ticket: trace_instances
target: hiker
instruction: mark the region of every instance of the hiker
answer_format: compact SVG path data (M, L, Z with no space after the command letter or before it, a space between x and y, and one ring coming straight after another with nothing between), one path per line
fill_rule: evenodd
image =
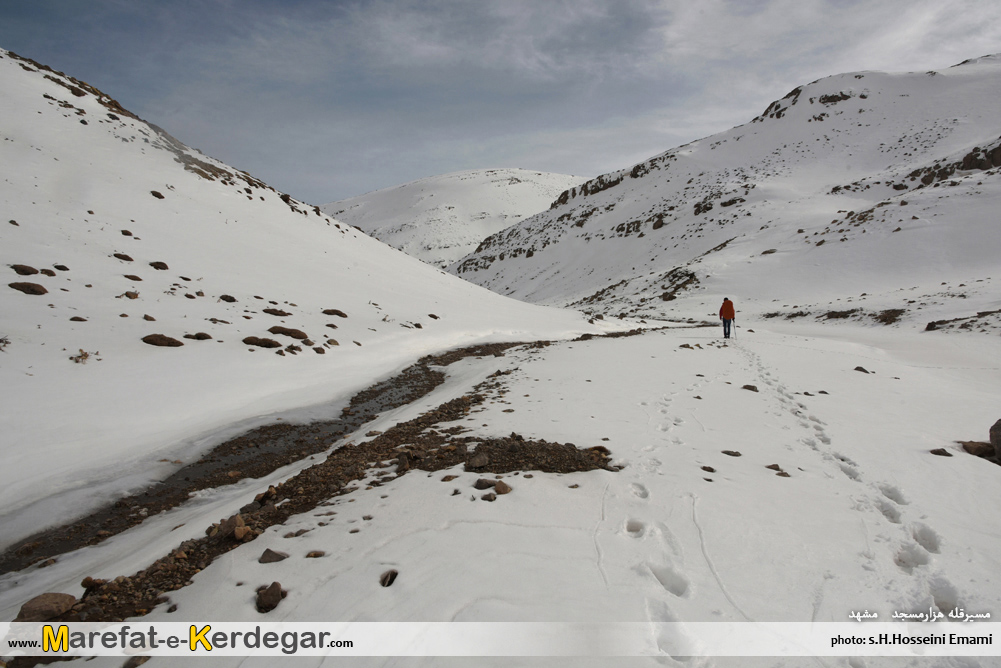
M727 298L724 299L719 312L719 316L723 323L724 338L730 338L730 332L731 322L735 320L735 311L733 303Z

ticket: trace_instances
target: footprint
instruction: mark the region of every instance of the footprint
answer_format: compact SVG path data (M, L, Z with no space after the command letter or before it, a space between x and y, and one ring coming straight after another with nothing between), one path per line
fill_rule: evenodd
M911 528L911 534L916 542L923 548L929 552L935 554L940 553L940 537L933 529L921 523L915 523Z
M670 565L660 565L646 564L650 571L665 590L677 597L687 597L690 590L690 584L687 578Z
M876 502L877 507L884 517L890 522L896 524L901 524L901 514L898 508L884 499L877 499Z
M647 599L646 604L648 619L653 622L652 627L657 648L664 656L654 658L660 663L667 665L667 661L673 659L669 665L684 665L693 668L699 668L710 665L709 660L700 656L702 649L701 643L689 635L682 624L669 622L679 622L679 619L663 601L652 599Z
M839 466L843 473L849 478L856 481L860 480L860 475L858 471L853 467L843 462L839 462Z
M625 526L626 531L630 536L638 538L642 537L645 533L646 527L645 523L636 519L628 519Z
M877 487L885 497L900 505L908 505L908 502L900 489L892 485L886 484L879 484Z
M916 567L927 565L930 561L929 554L917 544L909 543L903 546L897 553L894 558L894 562L906 573L911 574Z
M630 486L632 493L639 498L644 499L648 498L649 494L648 490L645 486L639 483L632 483Z
M947 580L943 577L939 575L934 577L929 580L929 587L931 595L935 605L941 612L945 612L953 610L958 607L962 607L958 590Z

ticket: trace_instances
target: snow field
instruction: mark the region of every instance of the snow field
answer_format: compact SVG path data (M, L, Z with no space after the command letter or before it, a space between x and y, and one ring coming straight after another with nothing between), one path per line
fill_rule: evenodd
M481 475L454 470L427 474L417 469L381 487L344 495L219 558L187 587L169 595L177 613L159 607L146 619L400 621L847 621L850 610L875 610L886 622L896 610L996 610L1001 594L995 578L997 522L983 496L997 478L993 465L963 453L951 440L979 437L971 425L992 409L991 366L983 364L986 345L849 327L850 336L790 325L779 331L755 327L724 347L717 329L674 329L635 337L558 343L536 351L511 350L502 358L469 359L449 367L449 381L417 405L398 409L364 428L383 429L462 393L494 371L512 369L503 389L459 423L486 437L509 434L609 448L620 471L562 475L533 472L502 475L514 490L488 504L471 485ZM278 580L290 595L265 617L253 606L254 588ZM798 665L764 659L661 663L651 658L634 665ZM145 524L90 550L120 551L156 526ZM360 660L357 665L452 665L448 658ZM46 571L66 570L62 590L73 593L84 571L63 560ZM233 498L227 511L215 505L190 521L204 527L243 503ZM261 565L256 559L266 547L291 554L284 562ZM392 568L400 573L392 587L379 587L379 576ZM866 658L865 666L904 665L893 660ZM94 576L112 576L118 569L110 559ZM955 457L936 457L927 450L945 446ZM582 665L552 660L543 664L526 660L525 665ZM942 660L934 665L989 665ZM500 665L499 660L477 659L477 665ZM282 536L306 528L299 538ZM860 364L875 373L853 371Z

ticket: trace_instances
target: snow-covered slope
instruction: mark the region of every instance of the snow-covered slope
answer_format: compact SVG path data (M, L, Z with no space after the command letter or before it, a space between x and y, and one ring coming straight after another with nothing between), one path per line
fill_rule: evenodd
M483 239L529 216L544 210L563 191L584 182L583 177L516 169L493 169L464 171L431 177L321 206L322 211L359 228L374 237L427 263L444 267L472 252Z
M828 319L827 313L858 309L853 315L872 321L870 315L903 309L898 316L922 328L930 321L964 318L968 328L998 329L998 314L978 317L976 313L1001 308L996 295L1001 272L1001 228L996 221L1001 202L1001 117L995 111L1001 95L1001 56L987 56L938 72L896 74L861 72L828 77L795 89L746 124L666 152L630 168L601 176L562 194L548 210L484 240L476 252L449 268L457 275L501 293L537 303L586 305L610 313L702 315L713 311L724 295L736 299L739 311Z
M185 459L209 445L211 430L262 415L344 397L428 352L487 339L508 339L546 331L554 335L589 328L577 314L535 307L501 297L417 261L273 189L253 177L198 153L130 114L110 98L83 83L0 50L0 267L7 277L0 286L0 545L55 520L65 520L112 494L163 476L176 466L158 461ZM161 333L184 346L155 347L142 339ZM274 325L303 331L309 343L269 331ZM272 350L243 342L248 337L273 339L282 345Z

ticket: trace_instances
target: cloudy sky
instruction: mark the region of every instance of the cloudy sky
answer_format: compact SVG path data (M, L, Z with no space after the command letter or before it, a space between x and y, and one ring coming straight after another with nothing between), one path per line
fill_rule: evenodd
M1001 1L992 0L163 0L0 0L0 46L89 82L185 142L309 203L320 204L436 174L475 168L514 167L591 176L624 167L688 141L744 123L796 86L830 74L857 70L926 71L1001 50Z

